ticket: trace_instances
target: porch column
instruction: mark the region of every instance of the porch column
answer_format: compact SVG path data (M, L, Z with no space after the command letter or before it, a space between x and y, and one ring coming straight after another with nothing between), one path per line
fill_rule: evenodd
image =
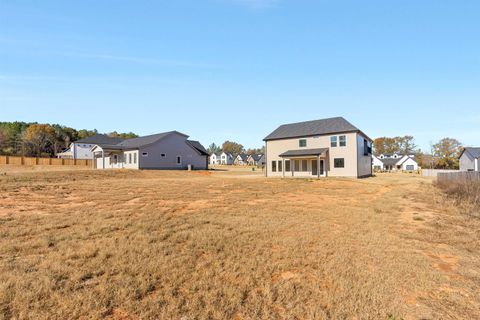
M475 171L478 171L476 172L480 171L479 166L479 158L476 158L475 161L475 168L474 166Z
M105 155L103 149L102 152L102 158L103 168L101 169L105 169Z
M320 155L318 155L317 158L317 177L319 180L320 176Z
M282 158L282 175L284 179L285 177L285 158Z
M295 159L290 159L290 163L291 167L292 177L294 177L295 169Z

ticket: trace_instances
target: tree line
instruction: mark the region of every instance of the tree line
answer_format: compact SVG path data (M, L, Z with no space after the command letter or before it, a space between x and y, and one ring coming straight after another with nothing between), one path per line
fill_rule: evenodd
M265 149L264 147L258 148L253 148L245 149L243 145L239 143L227 140L221 146L217 145L214 143L210 144L207 150L209 154L225 152L228 153L235 155L244 153L248 155L259 154L263 154Z
M35 122L31 123L15 121L17 122L0 122L0 155L24 156L51 157L66 149L72 142L98 134L97 129L89 130L83 129L79 130L69 127L57 124L40 124ZM124 139L138 137L137 135L131 132L127 133L119 133L115 131L107 134L113 137L120 137Z
M415 144L415 140L413 136L407 135L408 136L388 137L381 137L374 140L373 145L374 152L376 155L385 154L391 154L395 153L411 155L415 155L419 164L423 168L446 169L459 169L459 157L464 148L461 142L456 139L447 137L442 139L436 143L431 144L431 149L429 153L425 153Z

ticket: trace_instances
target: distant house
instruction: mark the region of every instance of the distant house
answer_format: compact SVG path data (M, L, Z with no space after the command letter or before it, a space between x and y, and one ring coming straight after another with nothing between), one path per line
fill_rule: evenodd
M93 154L91 150L95 145L100 144L116 144L122 142L124 139L116 137L112 137L102 134L98 134L82 139L81 139L71 143L68 149L60 153L56 153L58 158L73 159L93 159Z
M242 154L239 154L235 157L234 162L235 165L247 165L247 161L248 155L244 153L240 153Z
M480 147L468 147L463 150L463 151L460 157L460 170L463 171L474 171L479 172L480 170Z
M253 154L248 156L246 161L249 166L261 166L262 164L261 162L264 158L263 154Z
M363 132L341 117L281 125L264 139L266 146L266 168L265 172L267 177L323 177L327 176L350 177L367 177L372 175L372 159L371 154L372 140Z
M416 160L414 155L404 155L397 153L391 154L382 154L378 156L372 155L372 161L373 169L376 171L415 171L419 169L419 166Z
M138 169L167 169L172 170L176 169L181 170L190 167L193 169L204 170L208 168L208 153L205 149L198 141L188 140L188 136L182 133L175 131L163 133L125 140L116 144L104 143L96 144L92 149L94 156L94 161L96 169L117 169L121 168Z
M234 156L232 154L224 152L220 153L214 153L210 155L210 159L209 163L212 165L232 165L234 160Z

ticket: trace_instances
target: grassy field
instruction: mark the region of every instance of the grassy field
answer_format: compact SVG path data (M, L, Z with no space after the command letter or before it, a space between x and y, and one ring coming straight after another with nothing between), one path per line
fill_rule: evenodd
M0 169L0 206L0 319L231 319L480 319L480 220L459 211L428 180L410 175L385 175L363 180L336 179L300 180L265 179L257 172L188 172L92 171L86 170L47 172Z

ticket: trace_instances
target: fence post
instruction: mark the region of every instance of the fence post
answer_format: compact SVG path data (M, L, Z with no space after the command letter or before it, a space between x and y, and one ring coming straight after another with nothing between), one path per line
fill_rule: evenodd
M24 156L22 156L21 159L21 164L22 166L25 165Z
M39 157L36 157L35 160L35 165L39 165Z
M6 156L6 160L4 161L6 161L6 165L10 164L9 163L9 159L10 161L9 156Z
M52 165L52 158L49 158L48 165Z

